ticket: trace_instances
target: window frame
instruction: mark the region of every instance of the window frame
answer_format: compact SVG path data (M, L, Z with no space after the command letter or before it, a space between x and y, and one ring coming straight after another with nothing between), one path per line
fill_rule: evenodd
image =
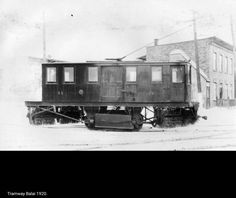
M76 78L75 73L75 67L73 66L64 66L63 69L63 84L75 84L76 83L76 79L74 78ZM65 81L65 68L73 68L73 81Z
M46 79L45 77L46 84L58 84L58 77L57 74L58 73L57 69L58 71L57 66L46 66ZM55 81L48 81L48 69L51 68L55 68Z
M217 59L217 52L214 52L213 55L213 71L217 71L218 60Z
M97 66L88 66L87 69L87 79L88 77L87 82L90 84L98 84L99 82L99 67ZM97 70L97 72L96 81L90 81L89 76L90 76L89 73L89 69L91 68L96 68Z
M223 83L219 83L219 99L224 99L224 86L223 86ZM220 94L221 92L222 94ZM222 96L220 97L220 95ZM222 91L222 92L221 91Z
M230 67L229 65L230 69L228 73L231 75L235 72L233 72L234 70L234 68L233 64L234 66L233 62L233 58L230 58L230 65L229 63Z
M125 82L128 84L136 84L137 82L137 66L126 66L125 69ZM129 68L135 68L136 77L135 75L135 81L127 81L127 69Z
M219 59L219 72L224 73L223 68L224 70L224 63L223 65L224 59L223 61L223 56L224 55L220 54Z
M227 82L225 85L225 99L228 99L229 97L229 84Z
M211 95L210 90L210 84L208 82L206 85L206 98L210 98Z
M178 84L185 83L185 66L183 65L175 66L177 65L173 65L169 67L171 67L171 83ZM180 68L180 67L183 68L182 72L183 70L182 82L173 82L173 68Z
M229 63L228 65L229 60L228 62L228 56L226 56L225 59L225 68L224 66L225 70L224 73L226 73L227 75L228 71L228 67Z
M213 100L216 101L218 97L217 92L218 94L218 91L217 82L213 82L213 91L214 95L213 96Z
M163 66L151 66L151 83L154 84L158 84L163 82ZM157 81L156 79L154 82L153 77L153 68L161 68L161 80Z
M234 85L230 84L230 99L231 99L235 98L233 96L233 86Z

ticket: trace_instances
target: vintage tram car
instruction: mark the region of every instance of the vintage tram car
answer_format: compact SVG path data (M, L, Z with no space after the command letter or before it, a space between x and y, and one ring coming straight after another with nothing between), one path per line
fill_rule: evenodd
M149 123L155 126L167 127L186 124L195 122L198 118L197 113L199 103L196 99L196 69L192 65L187 62L152 62L130 61L93 61L82 63L48 63L42 64L42 101L26 101L25 103L28 108L28 116L31 124L52 124L56 122L62 123L75 122L84 122L88 128L112 128L138 130L142 127L143 123ZM153 116L147 117L147 111L151 111Z

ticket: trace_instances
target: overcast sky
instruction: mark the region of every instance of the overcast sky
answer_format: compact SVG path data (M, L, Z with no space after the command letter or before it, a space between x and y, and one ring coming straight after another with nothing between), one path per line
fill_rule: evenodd
M29 56L42 57L43 53L42 40L42 18L44 11L46 20L46 53L53 58L70 61L103 60L108 57L112 58L121 57L138 48L148 43L152 42L154 38L160 38L181 28L189 24L192 17L192 11L195 10L199 18L197 22L198 34L199 38L212 36L216 36L232 44L230 25L230 14L232 14L234 19L235 28L236 30L236 15L232 12L236 10L236 0L0 0L0 54L1 60L8 60L12 62L16 61L19 57L25 57ZM175 42L193 39L193 31L191 26L184 30L166 39L160 40L160 44L162 43ZM134 59L145 54L145 49L143 49L124 60Z

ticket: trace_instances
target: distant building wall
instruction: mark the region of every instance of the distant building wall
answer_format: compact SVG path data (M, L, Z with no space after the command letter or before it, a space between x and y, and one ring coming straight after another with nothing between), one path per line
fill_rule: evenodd
M209 51L210 57L208 61L209 61L209 70L210 88L211 92L210 96L212 104L211 106L215 106L216 104L216 100L219 99L225 99L223 100L229 99L233 99L234 97L234 70L233 66L234 64L233 55L232 51L229 50L221 47L221 46L214 44L213 43L210 47ZM217 59L215 67L214 66L214 54L216 54L216 59ZM222 60L223 64L221 67L220 56L222 56ZM222 84L222 89L223 93L221 94L220 92L221 86ZM228 61L225 60L228 59Z
M234 93L235 88L234 77L234 68L233 66L235 61L233 55L232 46L219 39L215 37L210 37L210 38L198 40L199 62L200 67L205 73L208 77L210 81L209 85L210 93L210 106L216 106L216 100L220 98L225 99L233 99L235 94ZM176 49L182 50L189 56L191 60L195 61L195 54L194 41L188 41L184 42L176 43L147 47L146 60L149 61L168 61L170 52ZM216 63L217 61L216 69L214 69L214 52L216 55ZM222 59L222 70L221 67L221 57ZM226 59L228 59L228 65L226 60ZM203 90L204 93L207 90Z
M195 63L195 57L194 42L192 41L186 41L188 42L183 42L170 44L147 47L147 53L146 57L147 61L168 61L170 52L176 49L178 49L183 50ZM199 62L200 66L207 75L209 74L209 62L207 61L209 58L209 41L207 40L199 40L198 44L199 54Z

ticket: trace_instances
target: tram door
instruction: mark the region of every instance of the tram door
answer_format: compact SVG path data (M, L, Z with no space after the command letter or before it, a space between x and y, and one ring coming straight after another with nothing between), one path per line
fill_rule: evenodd
M122 79L123 69L122 67L112 66L101 66L101 101L106 102L118 102L122 101L122 93L123 81Z
M170 88L171 94L171 101L181 102L184 101L185 95L185 85L184 70L184 66L171 66L171 90Z
M58 101L58 94L59 96L58 88L59 88L58 84L59 80L58 71L58 67L56 66L46 66L48 67L43 67L43 77L42 81L43 81L42 93L43 97L43 101Z

